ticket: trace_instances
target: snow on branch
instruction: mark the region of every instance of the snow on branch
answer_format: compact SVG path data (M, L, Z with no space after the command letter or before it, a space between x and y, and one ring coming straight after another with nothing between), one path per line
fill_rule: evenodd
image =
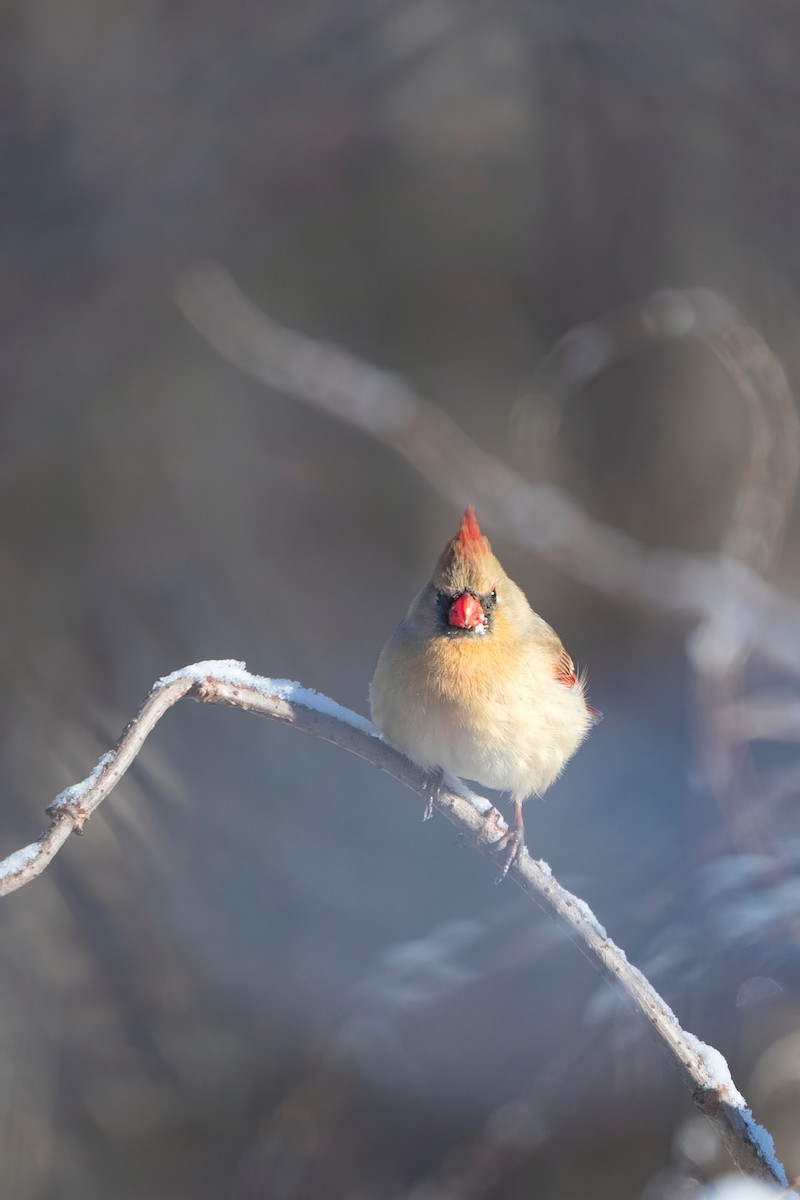
M41 874L72 832L82 833L86 822L125 774L158 721L177 702L187 696L203 703L222 704L271 717L336 744L387 772L417 794L430 798L430 781L426 773L385 742L370 722L331 700L290 681L264 678L248 672L242 663L226 660L192 664L156 682L135 718L129 723L112 750L103 755L87 778L61 792L48 808L52 823L38 840L0 861L0 896L18 889ZM757 1124L733 1082L723 1056L682 1029L676 1017L642 973L628 962L623 951L610 939L587 905L560 885L545 862L533 860L526 852L508 875L544 911L565 921L570 937L603 976L619 985L629 1004L645 1017L668 1053L698 1108L710 1119L739 1169L752 1176L786 1187L786 1177L768 1132ZM432 797L434 807L458 828L464 841L492 858L496 853L493 847L507 826L491 803L448 776Z
M324 344L281 326L247 299L224 270L209 264L188 269L178 282L178 302L186 318L223 356L253 377L362 430L401 454L435 489L459 506L474 502L488 528L549 561L606 596L713 626L716 659L736 659L753 647L784 670L800 674L800 605L766 584L759 574L779 543L797 472L799 439L795 405L782 367L758 333L718 297L699 290L662 296L644 316L663 338L691 333L710 348L734 378L750 415L754 441L762 448L765 429L774 435L766 450L757 448L743 477L737 501L739 513L718 557L646 547L630 535L590 518L570 496L553 486L530 483L499 459L481 449L439 408L423 399L398 377L362 362L339 347ZM621 342L619 325L631 325L628 312L597 334L598 321L584 331L594 354L576 354L575 330L556 347L557 369L576 385L607 364L612 335ZM553 361L545 360L548 379L554 374Z

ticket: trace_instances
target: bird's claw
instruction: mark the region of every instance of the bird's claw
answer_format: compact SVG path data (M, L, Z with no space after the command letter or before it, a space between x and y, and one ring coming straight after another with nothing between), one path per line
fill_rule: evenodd
M524 827L520 819L509 830L505 825L498 810L493 807L485 817L486 830L484 838L493 853L500 853L506 851L501 872L495 882L499 884L505 879L512 866L518 863L526 849L524 839ZM499 836L493 837L491 833L496 833L499 829Z
M496 884L503 883L511 867L518 863L526 849L523 832L519 830L512 829L501 838L496 845L497 851L507 851L501 872L495 881Z
M423 821L427 821L432 818L434 809L434 804L440 795L442 790L444 771L442 768L433 768L427 772L425 782L425 805L423 813Z

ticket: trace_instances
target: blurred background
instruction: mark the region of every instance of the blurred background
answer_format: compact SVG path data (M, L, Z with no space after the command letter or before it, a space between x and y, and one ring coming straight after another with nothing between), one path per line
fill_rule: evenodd
M0 835L3 855L35 837L54 794L92 769L158 677L193 660L234 656L259 673L294 678L364 713L376 655L458 522L459 510L378 441L236 371L191 328L175 305L175 279L193 261L216 259L272 318L400 375L523 478L563 488L596 518L654 546L714 555L729 530L753 437L747 409L731 373L695 338L621 344L561 405L557 421L531 379L557 338L662 289L712 288L761 332L795 383L799 377L800 10L786 0L712 2L357 0L251 3L11 0L0 15L2 404ZM419 798L334 747L238 712L182 704L163 721L117 792L39 880L3 901L0 929L0 1137L5 1195L12 1200L255 1200L412 1200L682 1197L729 1165L660 1050L556 927L462 846L441 818L422 826ZM703 680L687 648L690 625L606 595L497 535L495 551L591 678L591 698L606 718L548 796L527 809L528 846L585 899L693 1032L720 1048L791 1173L800 1172L800 772L793 719L774 740L748 736L748 697L794 703L798 681L753 655L735 679ZM796 598L800 528L790 485L781 499L786 541L762 566L776 587ZM737 743L718 738L720 705L735 699L745 716ZM794 446L792 422L767 429L775 445Z

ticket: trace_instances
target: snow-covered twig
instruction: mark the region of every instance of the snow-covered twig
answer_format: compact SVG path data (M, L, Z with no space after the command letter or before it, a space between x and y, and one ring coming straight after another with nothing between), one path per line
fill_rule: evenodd
M220 267L209 265L191 268L179 280L178 301L188 320L225 357L250 375L362 430L398 452L441 493L461 507L474 502L488 528L549 561L606 596L708 624L714 631L715 662L756 648L783 670L800 674L800 604L771 588L756 572L761 560L740 552L758 527L770 552L779 541L784 517L762 485L764 463L781 477L780 495L790 494L796 472L798 427L792 396L782 368L761 337L720 300L715 314L703 318L701 296L683 292L683 321L696 321L700 337L734 374L750 409L754 390L760 388L771 397L770 413L780 414L783 452L778 466L768 456L758 455L758 471L749 472L740 498L744 508L719 556L706 556L669 549L649 549L628 534L590 518L571 497L553 486L530 483L499 459L481 449L438 407L424 400L400 379L361 361L340 348L317 341L281 326L248 300Z
M290 681L269 679L249 673L242 663L225 660L192 664L158 681L112 750L104 754L86 780L64 790L50 805L51 824L39 840L0 861L0 895L14 891L39 876L73 831L81 833L87 820L128 770L153 728L170 707L186 696L204 703L225 704L280 720L338 745L377 766L420 795L429 796L431 782L425 773L384 741L368 721L327 698ZM786 1178L768 1133L756 1123L733 1082L724 1059L718 1052L684 1031L673 1013L639 970L631 965L582 900L568 892L554 878L548 865L525 854L508 874L544 911L565 921L572 939L604 976L619 983L630 1004L646 1018L671 1057L700 1110L711 1120L738 1167L747 1174L785 1186ZM458 828L464 841L490 856L507 825L489 801L448 777L434 794L434 806Z

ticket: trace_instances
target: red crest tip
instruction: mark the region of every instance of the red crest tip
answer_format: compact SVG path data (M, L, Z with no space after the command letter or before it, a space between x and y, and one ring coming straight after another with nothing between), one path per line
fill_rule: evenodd
M453 541L454 548L461 553L468 554L481 553L485 551L484 539L476 519L473 506L469 505L463 515L459 529Z

